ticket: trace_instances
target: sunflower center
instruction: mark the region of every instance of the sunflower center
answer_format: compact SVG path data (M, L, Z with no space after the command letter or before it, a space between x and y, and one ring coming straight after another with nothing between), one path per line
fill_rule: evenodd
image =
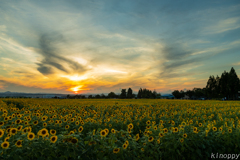
M77 140L76 139L72 139L72 143L77 143Z

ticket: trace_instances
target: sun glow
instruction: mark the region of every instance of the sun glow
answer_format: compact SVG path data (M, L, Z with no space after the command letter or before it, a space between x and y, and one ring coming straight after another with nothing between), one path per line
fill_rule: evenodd
M113 73L128 73L126 72L121 71L110 69L106 69L103 71Z
M78 86L75 87L71 88L70 89L70 90L76 93L78 93L79 90L81 90L82 85Z
M64 75L60 77L63 77L68 78L70 80L74 81L78 81L82 80L87 79L87 76L78 76L77 74L72 76Z

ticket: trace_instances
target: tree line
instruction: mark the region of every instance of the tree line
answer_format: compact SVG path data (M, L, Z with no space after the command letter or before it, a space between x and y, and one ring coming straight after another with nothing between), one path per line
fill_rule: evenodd
M225 70L219 78L218 74L215 78L212 74L208 79L206 87L202 88L195 88L192 90L182 91L184 90L178 91L180 90L175 90L171 93L173 94L175 98L183 98L186 94L191 99L205 98L212 99L219 99L224 98L234 100L238 99L238 91L240 91L240 81L236 73L234 68L232 67L230 71L231 72L226 72Z
M138 94L134 94L132 89L130 87L128 90L124 89L121 90L121 94L116 94L113 92L108 93L108 95L107 96L103 94L96 94L95 96L91 95L88 96L88 98L117 98L124 99L141 98L149 98L153 99L156 98L160 98L161 94L156 92L155 90L153 91L149 90L145 88L145 89L140 88L138 92ZM80 98L83 99L87 97L84 95L75 95L73 96L67 95L67 98L72 99L78 99Z

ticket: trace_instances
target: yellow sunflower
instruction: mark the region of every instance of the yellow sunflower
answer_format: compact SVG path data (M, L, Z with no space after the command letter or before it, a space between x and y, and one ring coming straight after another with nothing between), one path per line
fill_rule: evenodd
M198 131L197 127L194 127L193 131L195 132L193 133L197 133L197 129Z
M15 124L20 124L21 123L21 119L17 119L15 122Z
M69 129L70 127L71 126L67 125L66 124L65 129Z
M217 131L217 128L215 127L211 128L214 130L212 131Z
M32 130L33 129L29 126L28 128L27 126L27 132L31 132Z
M131 128L128 128L128 133L131 133Z
M55 135L56 134L56 130L52 129L51 131L50 129L50 133L51 135Z
M125 149L129 146L128 145L124 143L122 146L124 150Z
M183 137L181 140L180 138L180 142L183 143L184 141Z
M187 138L187 134L186 133L182 135L184 136L182 137Z
M1 144L1 146L3 149L7 149L9 146L9 142L5 141Z
M163 133L159 133L159 136L162 137L165 135Z
M81 125L78 130L80 132L84 131L83 130L83 127Z
M107 134L105 130L101 130L100 133L101 136L105 137Z
M0 131L0 139L4 134L4 132L1 128Z
M43 127L47 127L47 123L45 121L43 124Z
M147 125L151 125L149 124L151 123L149 119L146 123Z
M120 148L114 148L113 151L113 153L118 153L120 150Z
M51 142L54 143L57 141L58 137L56 136L52 136L50 139Z
M17 129L16 128L12 128L10 131L10 134L13 135L17 134Z
M178 132L178 128L176 126L173 130L174 133Z
M112 133L116 133L114 129L111 129L111 131Z
M109 130L107 129L105 129L107 135L109 132Z
M140 137L139 138L139 134L137 134L135 140L138 141Z
M42 121L46 121L48 117L47 116L43 116L42 119Z
M48 130L44 128L40 130L39 135L43 137L44 137L48 134Z
M22 147L22 141L24 140L19 140L14 144L18 147Z
M74 137L74 138L71 139L71 143L76 144L78 141L78 139Z
M148 138L148 142L152 142L154 139L152 136Z
M38 123L37 119L36 121L33 122L34 125L37 125Z
M11 138L9 137L7 137L3 140L6 141L7 141Z
M131 122L128 126L128 128L133 129L133 124Z
M2 120L0 123L0 127L4 125L4 122Z
M30 133L29 132L27 136L28 140L33 140L35 138L35 134L31 132Z
M167 133L169 131L167 130L169 129L165 128L163 129L164 133Z

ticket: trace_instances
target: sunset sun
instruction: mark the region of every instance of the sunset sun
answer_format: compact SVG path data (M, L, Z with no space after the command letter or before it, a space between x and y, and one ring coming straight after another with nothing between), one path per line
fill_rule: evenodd
M82 85L78 86L75 87L71 88L70 87L70 91L71 91L77 94L77 92L78 94L81 89Z

